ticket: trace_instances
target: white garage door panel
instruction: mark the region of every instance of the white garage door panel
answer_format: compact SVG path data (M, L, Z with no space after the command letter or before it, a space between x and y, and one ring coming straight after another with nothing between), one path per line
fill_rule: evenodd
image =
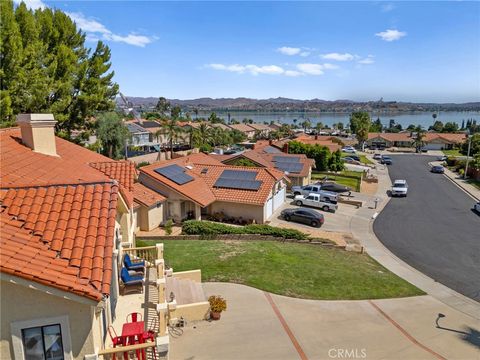
M273 211L277 210L284 202L286 197L286 189L284 188L276 194L275 193L274 198Z
M446 146L443 144L430 143L425 146L428 150L440 150L444 147Z
M271 198L267 201L266 208L266 218L268 219L273 213L273 198Z

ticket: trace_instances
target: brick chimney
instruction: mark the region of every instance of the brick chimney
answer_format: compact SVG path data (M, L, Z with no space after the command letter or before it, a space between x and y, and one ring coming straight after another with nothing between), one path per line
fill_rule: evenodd
M288 154L289 149L289 145L288 142L284 144L283 148L283 152Z
M269 139L269 145L272 146L273 144L273 140L271 139Z
M35 152L53 156L58 156L56 150L55 135L54 128L56 123L53 114L19 114L17 117L17 123L21 129L21 135L23 144L29 147Z
M315 140L318 140L318 134L315 134Z

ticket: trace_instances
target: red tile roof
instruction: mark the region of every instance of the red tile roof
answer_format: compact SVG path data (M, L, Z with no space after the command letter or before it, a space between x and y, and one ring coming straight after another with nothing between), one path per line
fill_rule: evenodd
M160 194L140 183L135 183L133 186L133 191L135 202L149 207L162 202L166 201L166 198Z
M21 137L19 128L12 128L0 130L0 158L1 166L0 183L3 188L8 187L46 186L50 185L59 184L65 185L70 184L104 182L110 180L107 176L89 166L88 163L93 162L112 161L110 159L77 145L62 139L56 137L56 145L58 157L46 155L32 151L31 149L21 143Z
M0 233L1 252L0 257L0 267L1 271L93 299L99 301L103 295L109 294L112 272L112 257L118 187L115 182L99 184L37 187L5 190L0 191L1 207L0 220L1 224Z
M134 163L129 161L111 161L90 163L89 165L105 174L111 179L117 180L119 182L122 195L127 203L129 207L133 205L133 190L134 181L137 176L137 172Z
M263 205L268 198L274 184L282 178L286 178L284 174L274 169L241 167L224 165L213 157L200 153L198 154L192 154L188 156L146 166L140 169L140 173L147 175L195 202L203 207L207 206L217 200ZM224 169L246 170L258 172L257 179L262 181L262 185L258 191L219 188L214 188L213 185ZM185 168L185 173L193 177L195 179L183 185L179 185L154 171L157 168L166 166L172 164L176 164Z
M373 139L378 137L386 140L392 142L398 141L405 142L413 142L413 140L410 136L410 133L369 133L368 136L368 140Z
M0 130L1 173L0 178L1 221L0 238L2 246L0 266L1 271L97 300L110 292L115 223L119 190L125 199L130 198L133 204L133 182L135 167L127 162L117 162L80 146L59 138L55 138L58 157L35 152L22 144L20 130L16 128Z
M247 133L248 132L254 132L255 130L255 129L246 124L229 124L228 126L233 129L243 132Z
M464 142L467 138L467 135L464 133L426 133L424 138L423 141L428 142L435 140L442 140L446 142L453 143L460 143Z

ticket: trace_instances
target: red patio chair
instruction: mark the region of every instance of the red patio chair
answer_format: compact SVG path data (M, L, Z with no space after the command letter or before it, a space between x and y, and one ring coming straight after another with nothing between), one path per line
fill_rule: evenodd
M123 346L123 343L124 345L123 337L117 335L116 331L115 330L111 324L108 328L108 332L112 342L114 348L118 346ZM113 360L115 360L115 354L113 354Z
M142 321L142 314L137 312L135 312L127 315L126 321L127 323L132 322ZM131 319L131 321L128 320Z

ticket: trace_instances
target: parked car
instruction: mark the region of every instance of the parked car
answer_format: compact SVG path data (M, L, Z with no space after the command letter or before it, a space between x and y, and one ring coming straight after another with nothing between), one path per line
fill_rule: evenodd
M393 164L393 162L390 156L386 155L382 155L381 160L381 162L382 164L391 165Z
M478 202L475 204L474 205L473 209L478 213L480 214L480 202Z
M348 157L356 161L360 161L360 157L359 156L352 153L348 155Z
M379 153L375 153L373 157L373 159L377 160L381 160L382 159L382 155Z
M310 225L314 227L320 227L324 222L324 216L316 210L305 208L301 208L297 209L289 208L290 209L285 209L281 212L281 216L287 221L292 221L306 224Z
M352 154L356 153L356 150L351 146L347 146L341 149L343 150L340 151L348 153L354 153Z
M350 164L361 165L360 161L358 161L354 159L351 157L345 157L340 159L343 160L345 162Z
M329 202L322 201L321 196L318 194L312 193L307 196L301 195L297 195L294 200L296 205L299 206L303 206L303 205L315 207L320 208L325 211L329 211L334 212L338 209L338 207L337 203Z
M322 190L322 185L320 184L315 184L313 185L309 185L301 187L302 186L294 186L292 187L292 191L295 196L300 195L308 196L311 193L316 193L321 195L323 201L335 202L335 204L338 200L338 196L335 192L325 191Z
M342 185L332 182L324 182L322 183L317 184L320 185L322 191L327 191L337 193L343 193L347 192L351 193L352 189L346 186Z
M407 195L408 189L408 185L406 181L407 180L395 180L391 190L391 195L392 197L397 196L401 196L406 197Z
M438 173L443 174L444 172L444 167L440 165L436 165L431 167L431 172L434 173Z
M442 156L437 157L437 160L440 161L446 161L448 157L444 155Z

